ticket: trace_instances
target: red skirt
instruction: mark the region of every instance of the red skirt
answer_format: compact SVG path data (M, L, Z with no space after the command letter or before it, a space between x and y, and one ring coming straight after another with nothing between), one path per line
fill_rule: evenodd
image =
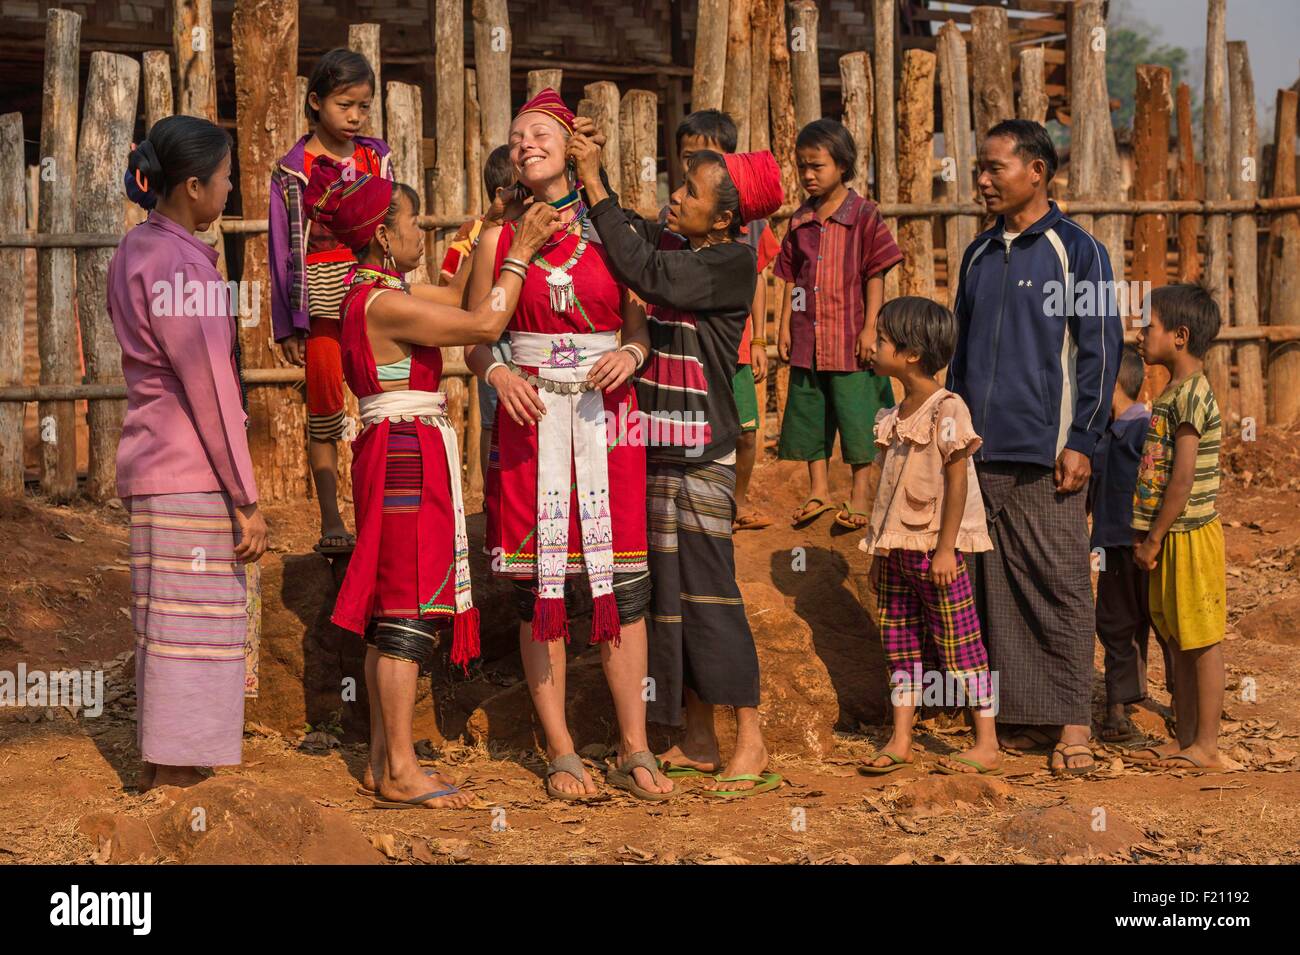
M485 551L492 559L493 572L499 576L527 579L536 577L537 483L537 428L533 425L518 425L499 405L493 431L485 493L487 521ZM615 573L638 572L647 570L646 513L646 447L622 443L615 437L608 451L608 482L610 494ZM571 500L566 574L573 575L585 574L583 559L575 474L570 463ZM634 390L629 382L612 392L603 394L605 410L615 423L629 421L637 407Z

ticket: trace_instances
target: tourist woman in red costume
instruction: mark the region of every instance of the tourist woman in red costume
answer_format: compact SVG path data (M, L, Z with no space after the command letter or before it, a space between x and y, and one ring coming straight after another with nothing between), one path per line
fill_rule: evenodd
M565 596L566 577L586 572L592 595L592 643L598 642L620 729L619 758L606 781L644 799L664 799L673 786L658 770L646 740L644 686L647 664L645 614L649 599L645 518L645 447L618 440L606 423L631 420L637 409L630 378L649 352L644 313L611 276L602 248L595 242L564 151L575 120L556 92L547 88L526 104L511 125L509 144L519 180L537 201L560 210L560 226L535 256L521 259L508 250L516 235L513 223L483 232L469 282L470 300L482 297L504 269L525 266L528 275L508 327L510 360L498 362L487 348L476 348L466 357L471 368L498 391L499 403L486 487L487 545L495 572L514 580L521 618L520 644L528 685L547 740L547 792L555 799L581 799L597 791L575 751L565 718L565 645L569 636Z
M451 662L465 665L478 654L478 614L472 603L456 434L446 418L446 398L438 389L442 366L439 347L497 340L522 289L523 268L503 269L498 282L468 311L441 303L432 285L408 285L401 277L421 262L424 239L416 221L418 198L410 188L370 174L347 171L326 157L317 157L304 196L305 212L354 250L358 263L341 306L343 366L348 385L358 397L363 429L354 444L353 480L358 539L331 618L337 625L367 637L366 676L370 704L371 750L363 787L379 808L461 808L471 800L442 776L426 777L415 756L411 725L418 672L429 668L442 630L453 621ZM525 215L509 246L512 256L528 259L553 232L557 213L542 203Z

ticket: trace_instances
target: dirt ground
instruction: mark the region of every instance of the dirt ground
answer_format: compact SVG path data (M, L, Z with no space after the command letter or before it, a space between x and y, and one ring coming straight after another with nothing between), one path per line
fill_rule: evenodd
M777 521L773 528L736 537L739 577L774 585L808 626L841 700L833 753L819 761L775 752L772 766L785 777L785 787L755 799L724 801L701 795L685 780L677 799L646 805L612 789L584 806L548 801L541 787L537 754L488 750L455 740L421 749L428 762L472 785L477 797L469 810L385 812L355 793L365 748L323 726L290 734L249 723L243 762L188 791L137 792L125 512L119 507L48 507L34 498L0 503L0 670L94 666L106 669L108 707L96 720L61 709L0 708L0 863L261 861L429 863L700 863L1221 862L1299 862L1300 717L1290 704L1300 679L1300 457L1295 434L1264 432L1256 442L1227 444L1220 504L1227 538L1230 623L1223 749L1234 771L1200 776L1124 767L1115 748L1094 743L1105 769L1084 780L1055 781L1041 756L1008 758L1001 779L948 778L928 772L937 757L965 744L962 721L940 714L925 720L917 739L918 766L884 778L866 779L854 767L888 736L881 707L854 689L877 638L859 601L869 563L853 533L832 531L830 515L797 532L784 521L805 490L800 469L768 459L756 474L754 497ZM286 555L307 553L313 540L312 504L269 509L276 548ZM1152 702L1134 715L1154 738L1163 738L1168 701L1157 651L1150 667ZM507 682L518 674L507 665L478 674L477 680ZM1099 721L1103 696L1098 648L1093 717ZM847 469L836 467L837 499L847 494ZM803 547L807 570L792 570L792 550ZM598 744L583 749L594 768L603 754ZM207 827L185 825L203 805Z

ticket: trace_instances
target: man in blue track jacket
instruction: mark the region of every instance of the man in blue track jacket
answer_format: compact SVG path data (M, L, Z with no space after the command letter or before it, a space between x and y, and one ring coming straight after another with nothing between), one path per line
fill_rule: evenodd
M983 443L974 455L995 550L972 558L980 617L993 671L999 674L999 727L1004 747L1030 751L1055 744L1049 763L1057 774L1082 775L1096 768L1089 747L1094 623L1085 504L1091 453L1106 427L1124 334L1107 250L1047 198L1048 185L1057 167L1057 153L1044 127L1029 120L1008 120L991 128L980 147L978 185L983 199L998 221L967 248L960 267L957 303L959 338L947 385L965 400Z

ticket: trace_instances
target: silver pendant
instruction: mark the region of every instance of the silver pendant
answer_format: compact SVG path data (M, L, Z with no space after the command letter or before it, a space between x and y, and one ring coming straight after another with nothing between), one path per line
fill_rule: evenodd
M546 279L548 286L550 305L553 310L560 314L566 314L576 303L572 279L568 272L557 268L549 272Z

